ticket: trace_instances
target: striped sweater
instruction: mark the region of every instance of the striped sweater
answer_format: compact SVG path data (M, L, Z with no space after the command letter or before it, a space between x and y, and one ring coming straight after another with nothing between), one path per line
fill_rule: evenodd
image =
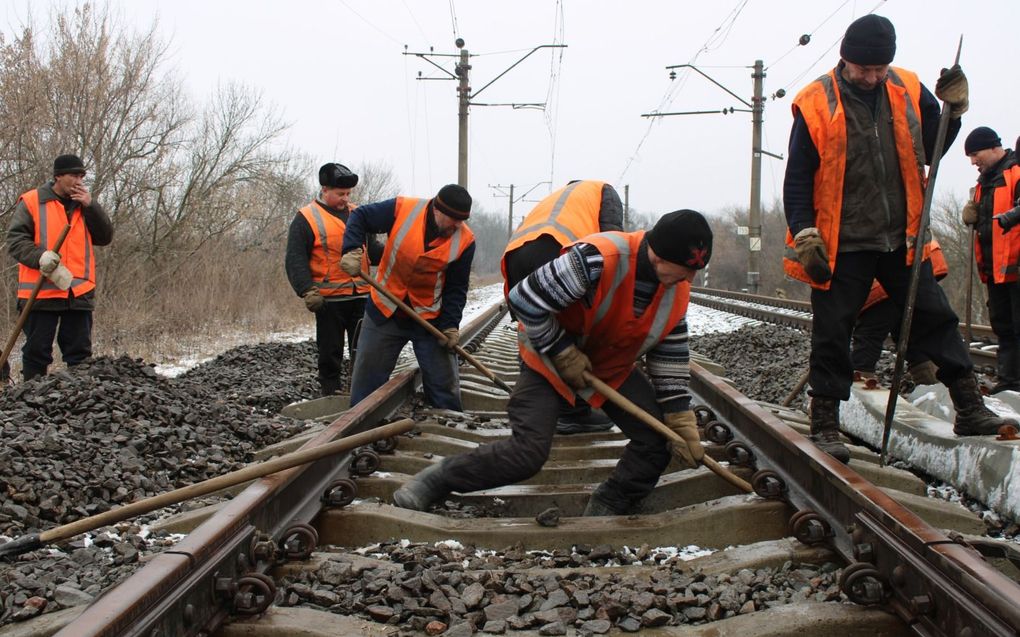
M603 257L594 245L581 242L573 245L561 256L539 268L510 291L509 302L527 335L538 351L551 357L575 342L575 337L565 331L556 319L556 314L575 302L582 301L590 306L603 271ZM682 319L666 337L646 354L646 369L656 393L656 399L666 413L689 410L691 397L688 390L690 371L689 340L686 320ZM644 240L640 247L633 302L635 313L638 317L644 312L659 286L654 270L647 257Z

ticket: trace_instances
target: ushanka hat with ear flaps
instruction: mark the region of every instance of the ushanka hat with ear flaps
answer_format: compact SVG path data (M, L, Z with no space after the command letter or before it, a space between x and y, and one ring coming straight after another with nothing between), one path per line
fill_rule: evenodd
M896 37L895 30L890 20L884 17L872 14L868 14L854 21L848 27L841 44L840 55L844 60L859 65L866 66L890 64L894 58L896 50Z
M694 210L684 209L671 212L661 217L652 229L646 235L648 243L656 255L668 261L694 269L702 269L706 267L711 256L713 236L710 226L702 214Z
M327 163L322 166L319 171L319 182L321 186L337 188L354 188L358 182L358 175L354 173L344 165L337 163Z
M433 204L436 210L452 218L459 220L465 220L469 218L472 204L472 198L466 189L456 184L449 184L440 189L440 190L433 200Z

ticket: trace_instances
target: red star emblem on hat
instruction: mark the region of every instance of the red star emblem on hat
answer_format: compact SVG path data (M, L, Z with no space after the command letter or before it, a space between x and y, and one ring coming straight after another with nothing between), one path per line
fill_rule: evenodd
M687 266L697 268L704 267L707 256L708 250L707 248L702 248L692 247L690 251L691 256L687 259L686 264Z

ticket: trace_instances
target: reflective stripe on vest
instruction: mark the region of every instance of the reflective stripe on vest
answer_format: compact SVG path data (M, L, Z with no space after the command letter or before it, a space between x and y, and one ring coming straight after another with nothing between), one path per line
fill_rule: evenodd
M525 218L513 234L504 251L501 260L501 270L504 281L504 293L508 295L506 260L508 254L528 243L544 235L553 237L561 247L576 242L581 238L598 232L603 190L606 182L586 180L571 183L540 201Z
M1002 232L997 222L992 221L992 271L994 284L1018 281L1017 261L1020 256L1020 225L1007 232ZM1003 171L1004 185L995 188L993 195L993 216L1008 211L1016 205L1013 198L1017 182L1020 181L1020 166L1015 165ZM985 261L978 238L975 235L975 258L979 266L983 266ZM978 270L981 281L987 283L987 275L984 267L979 267ZM975 202L981 202L981 188L980 183L975 190Z
M322 296L339 296L368 293L369 285L359 277L352 277L339 268L340 251L346 226L342 220L322 209L318 202L312 202L300 210L313 232L314 242L309 264L314 286L320 290ZM370 264L366 250L362 260L362 270L368 272Z
M603 270L590 308L582 302L576 302L557 315L557 320L566 332L577 338L577 345L591 360L593 367L592 373L612 387L618 388L630 374L637 359L652 349L666 337L686 314L690 285L685 282L667 289L660 285L641 317L635 317L633 306L637 253L645 233L641 231L632 233L614 232L594 234L581 240L596 247L603 256ZM574 393L559 376L550 358L535 349L520 324L518 334L519 352L524 363L542 375L569 402L574 403ZM596 407L604 403L605 397L589 388L577 393Z
M71 227L60 250L61 262L72 274L70 290L61 290L44 276L37 299L55 299L81 296L95 289L95 267L91 237L85 224L81 209L77 206L71 216L70 223ZM67 213L59 200L51 200L40 206L38 189L24 193L21 197L34 223L35 244L46 249L51 249L68 221ZM19 264L18 298L28 299L42 275L38 269Z
M814 206L816 213L815 223L828 253L830 269L834 270L838 249L839 230L843 201L847 143L846 120L834 69L804 88L794 100L793 111L801 113L820 158L819 166L814 175ZM924 169L925 165L919 101L922 86L915 73L890 66L886 86L893 123L893 134L906 203L906 262L913 263L913 247L919 227L925 182ZM819 289L829 289L829 282L820 285L812 281L797 258L792 234L787 231L783 266L786 274Z
M453 235L428 250L424 249L426 215L429 211L427 199L397 197L395 217L378 272L378 281L398 299L405 300L422 318L429 319L438 316L442 303L442 293L445 282L445 271L474 242L474 235L466 224L460 225ZM397 306L373 288L371 292L372 300L383 315L389 318Z

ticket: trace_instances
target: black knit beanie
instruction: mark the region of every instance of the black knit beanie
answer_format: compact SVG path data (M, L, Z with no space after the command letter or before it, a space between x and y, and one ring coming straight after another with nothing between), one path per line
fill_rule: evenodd
M892 62L896 51L896 39L895 30L891 21L884 17L872 14L868 14L854 21L847 29L841 44L840 55L846 61L863 66L878 65L884 65Z
M78 156L71 154L66 154L58 156L54 161L53 175L57 176L65 174L85 174L86 170L82 161Z
M661 217L652 229L645 234L649 245L659 257L671 262L698 270L706 267L711 256L713 235L708 223L704 216L699 212L687 209L671 212Z
M964 145L965 153L967 156L978 151L1001 146L1001 139L994 130L986 126L981 126L976 128L966 137Z
M350 169L343 165L338 163L327 163L322 166L319 171L319 182L321 186L339 188L354 188L357 184L359 179L357 174L353 173Z
M448 184L441 189L433 200L435 209L455 219L461 220L465 220L469 218L472 204L472 198L466 189L456 184Z

